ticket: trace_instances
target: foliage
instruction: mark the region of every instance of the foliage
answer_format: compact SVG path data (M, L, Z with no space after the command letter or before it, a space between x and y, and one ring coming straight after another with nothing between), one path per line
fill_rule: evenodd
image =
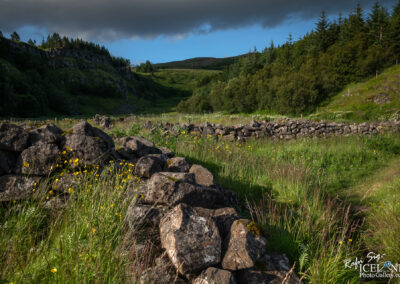
M400 0L391 16L386 9L376 2L365 20L362 9L359 4L354 12L344 19L341 17L330 23L323 11L315 29L296 42L289 38L285 44L276 47L272 44L261 52L254 51L236 60L222 76L218 82L212 82L202 94L202 100L206 100L213 111L240 112L250 112L262 110L278 113L296 115L312 113L318 105L328 100L348 83L362 80L397 62L400 49L399 44ZM182 112L203 112L196 105L200 101L197 93L177 108Z
M136 68L136 72L149 73L156 71L156 68L152 65L150 61L147 60L146 62L141 64L137 67Z

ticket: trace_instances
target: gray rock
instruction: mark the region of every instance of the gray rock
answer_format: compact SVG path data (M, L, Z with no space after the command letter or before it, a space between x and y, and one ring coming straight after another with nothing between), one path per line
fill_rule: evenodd
M2 123L0 126L0 150L12 151L21 152L29 146L29 134L20 127L19 126L7 123Z
M198 272L205 268L218 264L221 259L221 239L216 225L212 219L201 216L192 208L185 204L179 204L164 216L160 223L160 235L162 247L165 249L169 257L176 268L181 274L188 274Z
M236 280L233 274L229 271L216 268L212 267L210 267L205 270L194 280L193 284L236 284Z
M150 154L160 154L162 153L160 149L156 148L152 142L140 136L134 136L130 137L124 137L117 140L117 143L121 145L124 149L124 150L127 154L132 155L136 157L141 157Z
M167 210L165 206L155 206L143 204L138 204L134 200L128 208L127 213L125 217L125 220L131 230L134 231L140 226L159 226L160 220L163 217Z
M144 202L152 204L160 204L170 206L174 206L180 203L186 203L192 206L196 206L208 208L213 208L213 206L223 199L222 194L217 190L213 188L196 185L182 180L178 180L156 172L147 183L147 190L144 196Z
M59 145L64 141L64 137L62 135L63 131L56 126L52 124L49 124L36 129L29 132L30 137L29 138L30 144L33 145L40 143L41 144L55 144Z
M249 231L248 225L251 224L249 220L237 220L233 222L231 227L229 236L227 238L226 243L227 249L222 262L222 268L229 270L238 270L250 268L255 266L257 261L262 257L266 250L267 240L263 237Z
M191 165L187 159L183 157L175 157L170 159L169 158L167 165L168 163L168 171L173 172L188 172L191 167Z
M111 125L111 121L110 117L102 115L96 114L93 119L94 123L99 126L105 128L109 128L113 125Z
M214 184L214 178L212 173L205 168L200 165L196 165L196 164L190 168L189 172L194 174L196 183L200 185L207 186L213 186Z
M114 148L114 144L111 138L105 133L99 129L93 127L89 124L84 121L77 124L72 128L71 132L66 135L66 140L65 147L72 150L72 157L78 158L80 163L84 165L91 165L103 163L111 158L112 158L112 149Z
M31 197L33 193L34 183L39 183L40 179L39 177L14 175L6 175L0 177L0 200L1 202L17 200L23 200L27 199Z
M16 173L34 175L44 176L50 174L55 167L57 161L60 156L61 152L56 144L42 144L38 143L24 150L19 157L17 162L16 169Z
M175 157L174 156L174 152L168 148L164 147L160 147L159 150L160 148L161 153L165 155L169 158Z
M208 218L212 218L215 222L219 230L220 235L223 240L227 236L228 236L231 227L234 221L239 219L239 216L237 212L234 208L229 207L216 209L208 209L200 207L195 207L195 209L198 213L200 215Z
M154 173L164 171L166 167L166 163L165 160L157 157L151 156L144 156L137 161L135 170L135 174L141 177L150 178Z
M165 284L183 284L187 282L180 278L176 271L174 266L169 259L166 259L166 257L160 257L155 260L155 265L152 267L142 272L141 278L139 283L144 284L150 283ZM138 282L133 282L136 283Z

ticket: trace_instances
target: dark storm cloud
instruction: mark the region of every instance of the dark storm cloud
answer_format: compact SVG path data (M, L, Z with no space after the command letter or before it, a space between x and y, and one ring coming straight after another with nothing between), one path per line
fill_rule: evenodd
M357 0L326 0L320 1L312 0L158 0L0 0L0 30L9 32L24 26L33 26L46 29L50 32L57 32L92 39L112 39L119 38L152 37L160 35L175 36L179 37L190 32L202 32L247 26L253 24L259 24L265 27L272 27L280 24L294 15L304 19L316 18L323 9L329 13L348 12L356 6ZM374 0L363 0L361 6L369 8ZM394 1L381 1L382 4L390 4Z

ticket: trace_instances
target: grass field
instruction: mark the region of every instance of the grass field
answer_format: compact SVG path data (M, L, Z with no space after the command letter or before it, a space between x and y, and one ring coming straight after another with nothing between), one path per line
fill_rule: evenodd
M214 173L217 181L225 188L238 192L242 205L239 211L263 226L269 240L269 250L287 254L300 277L307 283L359 283L358 272L344 268L344 259L365 257L366 252L384 253L393 263L400 262L400 246L398 240L400 221L400 134L390 134L371 136L334 137L323 139L302 139L290 141L251 140L244 144L191 135L183 132L178 137L162 135L160 129L150 130L142 128L143 121L150 119L154 121L166 120L164 116L138 117L135 121L117 123L109 133L113 136L142 135L155 142L156 146L170 147L177 155L189 158L192 163L202 164ZM133 281L140 271L152 263L151 250L158 250L149 244L145 244L145 253L141 254L134 244L141 238L139 231L133 239L127 233L123 218L127 208L126 196L133 193L138 181L131 173L129 165L123 165L123 170L118 173L110 169L97 176L95 172L83 175L79 184L72 188L74 198L68 207L56 210L44 206L47 197L51 199L52 195L44 189L36 189L43 194L37 200L10 204L0 209L0 280L16 283L109 283ZM237 116L209 115L205 117L193 116L190 121L211 120L224 123L245 122L255 117ZM65 130L76 121L70 120L57 121ZM189 117L168 115L172 120L181 121Z

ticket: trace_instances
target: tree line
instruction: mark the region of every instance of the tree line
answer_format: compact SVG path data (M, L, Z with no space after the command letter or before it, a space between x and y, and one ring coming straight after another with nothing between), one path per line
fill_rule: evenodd
M245 112L262 111L294 115L310 113L321 103L336 94L348 83L359 81L377 73L387 67L398 63L400 51L400 0L399 0L391 13L377 1L366 14L360 4L346 17L339 15L335 20L329 20L325 12L322 12L314 29L295 42L290 34L285 44L276 47L273 42L260 53L255 50L240 58L219 76L206 86L196 90L191 98L180 103L176 109L180 112L197 113L217 111L234 112Z

